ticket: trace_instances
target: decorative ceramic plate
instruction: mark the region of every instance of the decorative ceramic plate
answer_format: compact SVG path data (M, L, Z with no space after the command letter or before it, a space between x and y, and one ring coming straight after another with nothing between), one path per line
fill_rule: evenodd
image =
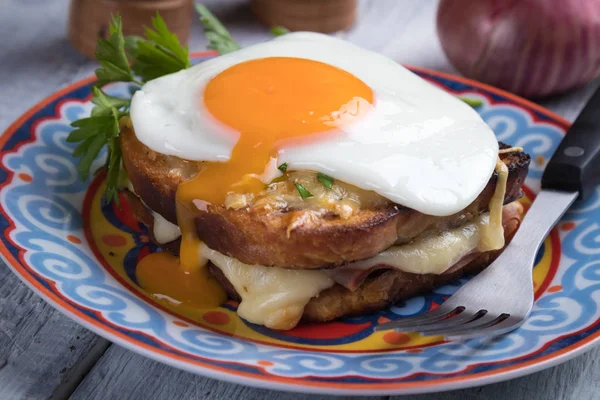
M136 282L136 265L145 255L158 250L148 239L148 231L132 218L125 198L121 208L101 203L103 175L81 183L71 153L74 146L66 142L70 122L90 113L91 78L76 83L47 98L27 112L0 137L0 224L2 231L0 251L7 264L29 286L60 311L91 330L120 345L170 365L213 378L265 388L334 394L399 394L436 391L479 385L524 375L557 364L584 351L600 338L600 189L585 203L573 207L545 242L538 255L534 270L536 302L531 317L519 330L496 339L451 342L394 332L373 333L374 324L424 312L444 301L463 281L412 299L374 315L346 319L322 325L301 325L289 332L275 331L245 322L236 316L234 302L193 314L178 315L146 295ZM550 157L569 125L564 119L520 98L476 82L414 67L415 73L450 92L481 100L480 115L496 132L498 139L523 148L533 157L523 201L526 206L535 197L546 160ZM128 87L117 83L106 90L113 95L127 95ZM212 57L214 53L201 53L196 60Z

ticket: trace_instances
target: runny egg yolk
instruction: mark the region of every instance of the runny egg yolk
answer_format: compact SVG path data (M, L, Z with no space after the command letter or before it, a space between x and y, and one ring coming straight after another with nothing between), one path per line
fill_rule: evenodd
M201 101L214 119L240 135L227 162L205 162L195 178L180 185L177 193L178 223L182 231L181 265L191 271L206 260L200 260L194 220L197 210L194 200L215 205L223 205L228 193L256 193L262 190L266 184L259 179L271 159L277 156L277 151L285 143L320 141L326 136L341 134L335 128L359 118L367 111L367 107L360 107L366 103L372 104L374 96L371 88L352 74L333 66L312 60L287 57L275 57L252 60L237 64L216 75L206 86Z
M264 171L271 157L275 157L281 144L296 140L318 140L336 127L331 121L349 104L364 100L372 103L373 91L363 82L348 72L324 63L298 58L265 58L240 63L225 70L213 78L207 85L203 94L203 105L216 120L239 134L239 138L233 149L230 159L226 162L210 162L205 164L197 177L186 185L182 191L186 198L200 199L214 205L223 204L227 193L253 193L264 189L264 184L258 178Z

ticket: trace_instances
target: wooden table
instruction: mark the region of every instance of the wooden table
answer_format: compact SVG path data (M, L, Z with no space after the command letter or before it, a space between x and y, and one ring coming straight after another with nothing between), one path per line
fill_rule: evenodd
M249 388L199 377L150 360L115 345L83 328L56 311L34 294L0 262L0 400L61 398L84 399L193 399L225 398L232 399L251 399L271 396L286 399L321 398L325 397L272 392ZM0 132L37 101L69 83L91 74L96 65L75 52L66 41L67 0L0 0ZM385 54L400 62L455 73L443 54L436 37L434 23L437 2L430 0L362 0L360 6L360 20L353 29L342 34L345 38L362 46ZM494 385L434 395L413 396L414 399L579 399L600 399L600 349L595 349L567 363L533 375ZM213 0L204 2L222 19L242 45L265 40L270 36L267 30L255 22L244 2L235 0ZM541 104L571 120L576 116L586 100L600 82L596 81L580 89L559 97L543 100ZM205 49L205 42L198 23L193 28L190 48L197 51Z

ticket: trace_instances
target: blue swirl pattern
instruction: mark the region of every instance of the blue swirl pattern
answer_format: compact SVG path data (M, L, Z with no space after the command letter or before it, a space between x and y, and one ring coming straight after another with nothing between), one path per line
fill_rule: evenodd
M50 103L20 127L4 145L1 172L4 179L12 172L13 178L0 193L0 224L5 228L14 224L3 244L14 255L20 254L33 277L60 297L69 300L82 312L104 325L108 336L114 331L126 334L132 341L212 366L225 367L234 375L239 371L256 375L301 378L307 381L321 381L331 378L367 385L382 380L405 382L436 380L442 374L468 375L518 364L551 354L598 331L600 286L600 190L588 201L573 208L564 218L575 222L575 229L561 235L563 254L559 271L553 284L563 286L557 293L545 293L536 304L531 317L519 330L500 338L445 344L424 348L421 353L394 352L349 354L294 350L257 344L211 332L198 327L173 325L174 317L154 307L127 290L106 272L86 244L76 245L67 240L68 235L83 237L82 202L90 182L79 181L71 153L73 146L65 141L71 121L89 112L91 105L84 100L90 92L87 84ZM501 140L524 147L527 152L550 157L565 130L537 111L528 111L497 95L485 96L469 85L433 76L428 77L456 92L472 91L472 95L485 101L480 114L493 128ZM456 290L459 283L439 288L430 298L417 297L381 313L391 318L416 314L428 309L432 301L441 301ZM542 168L534 165L527 181L529 187L538 187ZM113 94L127 93L127 86L115 85L109 90ZM30 175L34 180L30 183L17 178L22 173Z

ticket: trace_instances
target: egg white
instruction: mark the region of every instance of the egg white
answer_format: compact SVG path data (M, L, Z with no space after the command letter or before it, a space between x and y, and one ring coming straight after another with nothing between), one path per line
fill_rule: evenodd
M367 114L359 122L336 128L345 133L329 139L280 148L276 162L271 162L263 175L272 176L276 165L287 162L289 170L309 170L321 172L366 190L372 190L394 202L429 215L443 216L458 212L471 203L484 188L494 170L498 151L497 141L492 131L472 108L453 96L427 82L388 58L327 35L302 32L292 33L203 62L189 69L148 82L134 95L131 106L131 117L137 138L151 149L160 153L197 161L227 161L240 134L215 121L203 106L202 94L207 83L220 72L240 62L267 57L291 57L309 59L329 64L351 73L371 88L375 99Z

